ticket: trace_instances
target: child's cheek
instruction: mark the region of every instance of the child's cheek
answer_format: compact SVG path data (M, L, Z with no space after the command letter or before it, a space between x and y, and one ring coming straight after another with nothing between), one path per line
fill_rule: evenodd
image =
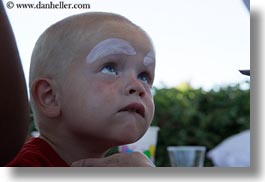
M155 107L154 102L152 97L149 103L150 113L151 121L153 118L155 110Z
M118 78L110 77L102 77L98 82L94 84L94 93L97 94L98 94L103 97L107 98L106 102L113 100L113 97L117 96L119 92L120 87L121 89L121 84L118 80Z

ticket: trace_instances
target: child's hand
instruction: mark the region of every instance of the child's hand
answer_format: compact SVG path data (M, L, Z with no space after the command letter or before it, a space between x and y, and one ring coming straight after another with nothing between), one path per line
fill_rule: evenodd
M105 158L95 158L83 159L75 162L70 166L75 167L155 167L155 166L150 159L149 159L143 154L139 152L133 152L131 153L119 153L109 156Z

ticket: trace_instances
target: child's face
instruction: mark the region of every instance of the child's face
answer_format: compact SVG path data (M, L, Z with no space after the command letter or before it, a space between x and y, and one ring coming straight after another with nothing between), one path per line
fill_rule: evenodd
M85 60L78 62L72 66L64 79L65 80L62 84L62 115L66 128L75 135L81 136L85 139L90 139L95 141L100 145L107 145L114 146L134 142L142 136L148 128L153 118L154 112L154 104L151 89L154 80L155 62L155 58L153 48L148 38L142 32L126 30L115 26L111 27L109 26L107 31L102 36L88 51Z

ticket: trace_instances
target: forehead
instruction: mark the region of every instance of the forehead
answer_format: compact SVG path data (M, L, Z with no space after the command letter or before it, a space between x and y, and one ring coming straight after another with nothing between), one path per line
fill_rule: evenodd
M65 35L63 40L58 40L59 44L64 46L65 53L67 53L63 55L70 57L73 63L83 62L94 48L101 42L107 39L114 38L118 39L122 39L128 42L133 48L136 53L145 56L149 52L154 49L151 41L146 33L138 27L127 20L121 19L116 20L112 18L104 17L104 19L97 17L93 19L89 16L76 17L72 18L70 22L66 22L64 27L59 26L60 30L64 30L63 33Z
M98 43L110 38L117 38L122 39L129 42L137 52L138 51L148 52L151 50L153 50L153 46L150 39L149 38L146 33L141 30L137 27L128 23L113 21L115 22L110 21L105 23L101 25L99 34L94 38L96 39L92 42L94 47Z

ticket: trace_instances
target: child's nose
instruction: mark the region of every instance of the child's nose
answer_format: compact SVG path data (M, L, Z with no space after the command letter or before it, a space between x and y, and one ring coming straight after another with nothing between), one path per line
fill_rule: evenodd
M146 96L145 95L145 90L141 82L142 81L140 81L136 78L130 78L126 85L125 86L125 94L128 95L134 95L142 97Z

